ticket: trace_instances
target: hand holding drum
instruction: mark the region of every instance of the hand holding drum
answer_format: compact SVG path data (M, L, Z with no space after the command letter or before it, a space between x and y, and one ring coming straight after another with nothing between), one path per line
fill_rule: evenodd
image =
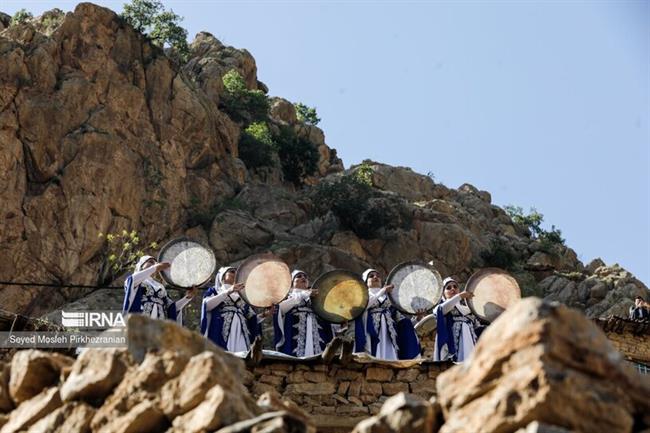
M442 279L437 271L431 266L418 261L410 261L399 264L393 268L388 277L387 281L387 292L394 306L404 313L414 315L424 311L430 311L438 302L442 296Z
M156 265L163 279L169 284L179 288L189 289L199 287L211 280L216 269L216 259L211 249L207 246L198 241L183 237L170 241L161 248L158 259L159 263Z
M485 321L490 322L494 321L502 312L521 298L521 292L516 280L504 270L496 268L485 268L477 271L469 278L464 291L461 296L465 293L471 294L467 298L467 304L477 317Z
M252 256L247 259L238 267L236 275L236 284L241 284L242 289L239 292L243 299L252 306L268 308L282 301L287 295L291 286L291 274L288 266L281 259L270 253L265 253Z

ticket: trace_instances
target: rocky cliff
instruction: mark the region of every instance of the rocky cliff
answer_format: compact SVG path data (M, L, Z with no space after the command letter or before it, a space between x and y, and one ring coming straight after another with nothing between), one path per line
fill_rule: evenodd
M84 2L68 14L56 10L22 24L0 23L0 199L3 205L0 221L0 281L96 285L104 259L104 242L97 234L135 229L144 240L162 242L182 233L205 240L214 248L220 264L235 263L253 253L270 250L314 276L338 266L360 272L369 265L388 271L399 262L415 259L432 260L441 273L465 279L476 269L490 264L507 268L517 277L525 293L549 297L587 311L591 315L625 314L635 295L647 293L647 287L623 269L596 261L584 266L570 247L542 242L491 201L490 193L466 184L454 190L408 169L369 161L346 171L318 127L299 121L292 103L272 97L267 122L272 131L287 129L317 152L316 169L297 183L285 179L279 154L272 155L274 163L264 168L247 167L239 156L239 144L246 122L225 114L223 75L232 69L239 72L248 90L269 91L258 79L255 60L247 51L225 46L207 32L198 34L192 44L189 62L178 64L110 10ZM0 286L4 308L33 315L42 314L88 295L89 289ZM322 207L325 202L338 199L337 206ZM107 296L119 305L119 292ZM89 295L104 299L105 291Z

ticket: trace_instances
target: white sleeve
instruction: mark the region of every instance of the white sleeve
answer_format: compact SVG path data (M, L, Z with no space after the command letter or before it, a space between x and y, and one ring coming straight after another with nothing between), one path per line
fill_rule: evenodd
M204 299L203 301L206 305L206 310L211 311L225 300L233 291L230 289L216 295L211 296Z
M375 294L373 295L370 291L369 294L369 298L368 307L371 307L377 304L380 297L381 297L386 294L386 290L384 287Z
M136 287L146 279L148 278L156 272L156 267L154 266L150 266L150 267L144 270L136 272L132 274L133 284L132 282L133 287Z
M284 301L280 302L279 306L281 314L286 314L286 312L298 305L303 301L305 297L297 294Z
M441 304L443 312L443 314L446 314L450 312L461 300L460 294L458 294L447 300Z

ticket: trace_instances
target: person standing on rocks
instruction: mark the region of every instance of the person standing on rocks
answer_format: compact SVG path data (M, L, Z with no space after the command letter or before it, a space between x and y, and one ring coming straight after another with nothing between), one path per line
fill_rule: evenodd
M156 319L167 319L175 321L182 325L182 312L194 296L195 290L189 290L184 297L175 302L169 297L163 284L152 278L155 273L169 268L170 264L166 262L158 263L153 256L145 255L139 259L132 274L124 282L125 294L123 308L123 313L141 313Z
M320 355L333 337L333 329L331 324L317 317L312 307L312 298L317 295L317 291L309 288L309 279L305 272L295 269L292 273L292 287L285 300L280 302L273 317L274 331L274 345L277 350L288 355L300 357L308 357Z
M208 338L217 345L230 352L248 352L256 338L261 335L260 320L254 309L241 298L240 293L245 286L241 283L235 284L236 267L221 267L215 279L215 286L208 289L204 292L201 313L201 334Z
M443 282L443 297L441 301L434 309L437 324L435 345L433 357L434 361L449 361L462 362L469 357L474 348L482 327L481 323L464 301L473 297L473 293L464 291L460 292L458 282L452 278L448 277Z
M385 360L412 359L420 356L420 346L411 319L393 307L387 295L392 291L393 285L383 287L379 272L374 269L368 269L362 274L362 278L368 287L369 293L369 301L365 312L355 320L355 352L366 352L377 358Z
M643 320L650 319L650 303L646 302L643 297L637 296L635 299L635 305L630 308L629 315L630 319L635 320Z

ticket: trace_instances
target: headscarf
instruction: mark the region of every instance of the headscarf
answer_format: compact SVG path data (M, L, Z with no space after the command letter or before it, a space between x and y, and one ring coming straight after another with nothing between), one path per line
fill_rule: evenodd
M236 267L227 266L223 266L225 267L221 267L217 273L215 280L215 289L217 293L219 293L223 284L223 279L226 273L230 270L235 270L236 272Z
M380 273L376 269L370 268L366 270L365 270L362 275L362 278L365 284L367 284L368 277L369 273L374 272Z
M147 255L143 255L138 261L135 266L135 272L138 272L142 270L142 266L148 261L152 259L156 260L155 259L153 256Z
M164 285L155 279L154 279L153 274L146 279L142 282L151 286L157 290L164 288ZM136 264L135 268L135 272L139 272L143 270L142 268L145 263L151 259L155 260L155 257L149 255L145 255L140 258Z
M303 274L308 277L307 273L303 271L296 269L291 274L291 285L292 289L294 286L295 288L294 281L297 275L302 274Z
M446 286L446 285L452 282L457 284L458 286L458 282L454 279L452 277L448 277L443 280L443 290Z

